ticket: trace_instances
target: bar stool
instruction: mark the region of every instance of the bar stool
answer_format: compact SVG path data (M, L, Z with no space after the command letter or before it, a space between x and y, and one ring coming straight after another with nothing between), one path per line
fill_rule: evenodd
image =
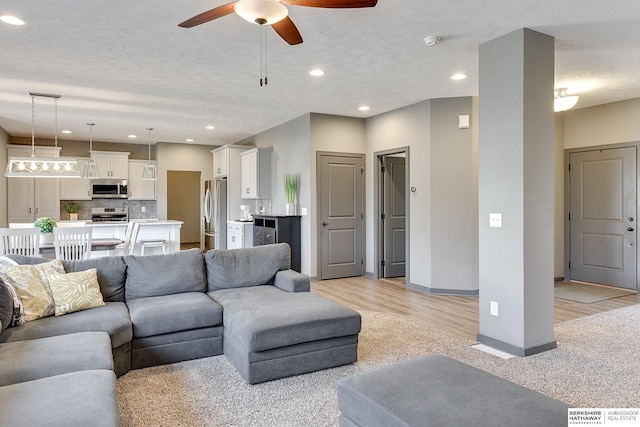
M164 239L151 239L139 240L138 236L140 229L140 223L136 222L133 227L131 235L131 243L129 249L129 254L133 254L135 249L136 244L140 244L141 249L140 252L141 255L145 255L145 251L147 248L160 247L163 255L166 253L166 245L167 241Z

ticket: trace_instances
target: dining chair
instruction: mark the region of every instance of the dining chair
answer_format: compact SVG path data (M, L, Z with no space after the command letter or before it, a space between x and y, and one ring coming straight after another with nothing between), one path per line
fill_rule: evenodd
M4 255L11 254L29 256L40 256L39 250L40 236L40 230L34 227L29 228L0 228L0 255Z
M63 260L82 260L89 259L91 251L92 227L54 227L53 232L54 236L55 258Z
M116 249L119 253L123 255L132 254L131 250L132 244L132 238L134 227L137 221L135 220L130 220L125 231L125 235L124 238L123 243L116 245Z

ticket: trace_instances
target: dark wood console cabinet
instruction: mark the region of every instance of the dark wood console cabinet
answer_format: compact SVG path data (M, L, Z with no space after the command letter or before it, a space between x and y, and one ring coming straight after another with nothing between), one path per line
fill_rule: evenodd
M301 272L301 233L300 216L274 215L270 215L254 214L253 245L256 246L278 243L288 243L291 248L291 268L297 272Z

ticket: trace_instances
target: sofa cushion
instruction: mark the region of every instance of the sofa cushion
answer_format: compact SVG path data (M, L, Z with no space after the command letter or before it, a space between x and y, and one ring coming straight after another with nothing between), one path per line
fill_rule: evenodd
M124 302L125 298L125 286L127 267L122 256L114 256L110 257L104 257L86 260L68 261L63 261L64 270L68 273L84 271L94 268L97 270L97 277L101 292L105 302Z
M2 270L12 281L24 307L25 318L27 322L52 315L55 313L55 305L49 285L49 275L54 274L64 274L65 272L61 261L56 259L46 263L34 265L3 266Z
M290 263L290 246L284 243L240 249L222 250L211 250L206 253L205 257L207 273L207 290L211 292L221 289L248 287L273 283L276 272L289 269Z
M43 318L14 327L8 328L0 334L0 342L9 342L54 336L79 332L91 332L100 331L110 333L112 349L132 341L132 329L128 311L125 303L113 302L100 307L68 314L64 316Z
M0 425L18 427L84 426L101 427L119 426L119 415L117 403L115 374L108 370L86 370L0 387Z
M113 370L113 363L110 336L104 332L85 332L78 333L0 344L0 386L18 383L76 371L99 369Z
M10 303L12 307L12 314L6 318L2 317L3 314L0 314L0 324L1 322L0 332L10 326L22 324L25 322L24 308L16 290L13 282L2 270L1 266L8 266L19 265L14 260L4 256L0 256L0 284L3 288L0 292L5 292L9 295L7 299L2 299L2 308L5 317L8 315L7 311ZM0 298L4 298L4 296L0 296Z
M127 268L125 295L127 301L140 298L183 293L188 292L204 292L206 287L206 274L204 266L204 258L201 249L193 249L185 251L180 251L164 255L139 256L129 255L124 258Z
M89 270L59 275L54 274L50 276L50 286L53 296L55 304L55 315L60 316L69 313L101 306L105 305L97 279L96 269L94 268Z
M127 302L133 327L134 337L139 338L203 328L217 326L222 324L222 308L204 293L193 292L187 293L135 299Z
M361 317L356 311L318 295L305 292L289 293L270 285L249 288L226 289L209 293L223 307L225 333L230 333L245 346L246 350L256 352L320 340L359 334L361 326Z

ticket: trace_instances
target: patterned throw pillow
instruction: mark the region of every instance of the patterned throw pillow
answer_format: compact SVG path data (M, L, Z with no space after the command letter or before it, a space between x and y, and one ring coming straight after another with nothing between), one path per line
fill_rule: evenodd
M64 274L65 272L61 261L56 259L42 264L32 265L2 266L2 270L12 281L16 291L23 305L26 321L30 321L55 314L55 305L49 285L49 276L52 274Z
M0 278L4 283L5 286L9 291L13 299L13 312L11 322L7 325L3 325L3 328L10 326L20 325L25 323L25 318L24 309L21 301L15 288L15 284L13 282L2 270L2 266L14 266L19 264L8 257L2 256L0 258Z
M53 273L50 277L50 286L55 304L55 316L60 316L69 313L101 306L105 305L97 278L97 269L89 269L89 270L59 275Z

